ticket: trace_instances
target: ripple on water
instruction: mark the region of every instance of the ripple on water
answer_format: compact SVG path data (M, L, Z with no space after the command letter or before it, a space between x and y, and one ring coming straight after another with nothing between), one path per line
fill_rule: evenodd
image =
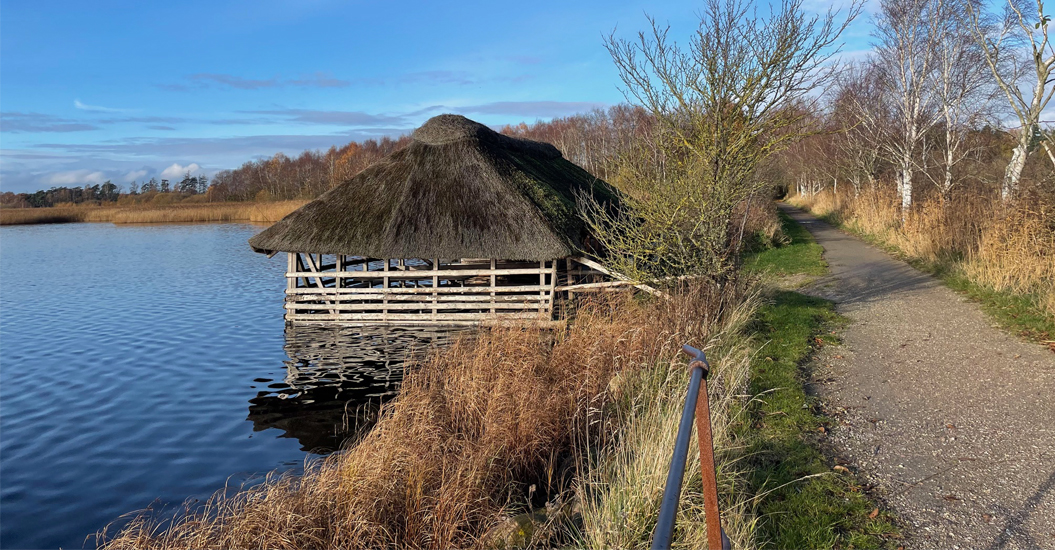
M0 492L0 547L79 547L88 536L122 514L151 505L156 500L178 505L185 497L205 498L230 480L236 484L271 470L301 468L307 451L325 452L338 447L359 420L368 420L370 407L396 392L406 351L447 339L450 334L415 330L301 329L285 332L282 317L283 261L252 253L245 241L260 228L240 224L118 227L104 223L0 228L0 468L4 474Z

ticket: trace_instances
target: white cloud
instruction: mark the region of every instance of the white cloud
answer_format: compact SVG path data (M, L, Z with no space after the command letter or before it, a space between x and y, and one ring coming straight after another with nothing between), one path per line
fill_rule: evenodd
M102 184L108 179L102 171L93 171L85 169L76 170L52 173L44 177L43 182L48 185L63 186L91 184Z
M192 175L196 175L202 168L196 163L192 163L183 167L177 163L174 163L160 173L160 178L165 179L174 179L181 178L188 170Z
M79 101L79 99L75 99L74 106L78 109L95 112L109 112L114 113L125 112L128 110L124 109L112 108L85 104Z
M146 169L141 169L128 172L128 173L123 176L123 181L129 182L143 178L149 173Z

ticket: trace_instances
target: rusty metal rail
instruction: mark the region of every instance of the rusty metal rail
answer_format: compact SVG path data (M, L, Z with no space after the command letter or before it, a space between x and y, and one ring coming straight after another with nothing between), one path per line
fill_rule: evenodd
M651 547L655 550L669 549L671 545L686 465L693 420L695 418L698 437L708 544L708 550L729 550L730 542L722 529L718 504L716 479L706 377L709 373L710 366L703 351L686 345L681 350L691 357L689 364L690 380L684 409L679 425L676 441Z

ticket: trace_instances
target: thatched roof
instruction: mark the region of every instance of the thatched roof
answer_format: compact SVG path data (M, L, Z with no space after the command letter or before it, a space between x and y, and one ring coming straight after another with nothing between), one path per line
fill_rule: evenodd
M284 218L248 241L255 251L265 253L276 251L354 255L378 258L492 258L514 260L548 260L579 254L586 229L575 204L578 193L591 193L601 201L617 200L613 188L564 158L553 145L505 136L462 116L446 114L432 118L412 134L412 142Z

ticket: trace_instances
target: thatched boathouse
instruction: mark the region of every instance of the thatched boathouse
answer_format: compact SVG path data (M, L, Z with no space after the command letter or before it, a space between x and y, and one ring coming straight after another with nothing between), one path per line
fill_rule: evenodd
M549 321L552 317L556 292L568 286L590 281L600 266L583 258L589 235L577 207L577 197L586 193L602 201L616 201L616 193L610 186L569 161L552 145L502 135L479 123L458 115L439 115L414 131L409 145L383 159L274 224L248 241L255 251L267 254L287 252L286 322L295 323L339 322L344 323L461 324L511 320Z

